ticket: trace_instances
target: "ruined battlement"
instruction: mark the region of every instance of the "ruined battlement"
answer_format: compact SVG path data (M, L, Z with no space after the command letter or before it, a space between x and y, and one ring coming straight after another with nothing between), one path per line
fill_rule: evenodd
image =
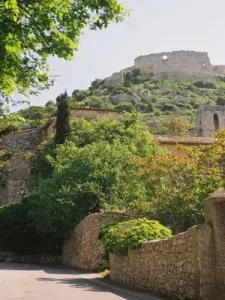
M154 76L162 79L166 79L178 81L189 81L197 79L214 79L220 76L225 76L225 65L218 65L212 66L208 53L204 52L187 51L181 50L183 51L179 51L156 53L137 57L134 61L134 66L128 69L128 70L132 70L132 68L136 68L140 69L144 77L148 78ZM122 70L122 71L115 73L110 77L106 78L105 84L109 86L115 83L123 83L123 75L127 70Z

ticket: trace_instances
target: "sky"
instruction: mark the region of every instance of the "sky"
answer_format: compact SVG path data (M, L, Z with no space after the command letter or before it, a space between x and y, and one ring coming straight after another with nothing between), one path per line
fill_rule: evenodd
M55 100L58 95L66 90L70 95L74 89L87 89L95 78L105 78L109 76L113 73L133 65L135 57L154 53L181 50L191 50L208 52L212 64L225 64L225 0L124 0L120 0L131 13L129 17L123 22L116 24L111 24L107 29L96 31L87 31L81 39L79 50L75 55L74 60L69 62L55 58L50 58L50 65L56 74L60 75L57 80L54 86L48 90L44 91L38 96L30 99L30 105L43 105L49 100ZM22 107L17 107L12 110L16 110Z

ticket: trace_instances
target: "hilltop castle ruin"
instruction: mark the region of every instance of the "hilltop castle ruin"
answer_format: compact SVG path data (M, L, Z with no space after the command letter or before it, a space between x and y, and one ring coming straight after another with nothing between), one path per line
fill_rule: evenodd
M137 57L134 61L134 66L113 74L113 75L105 79L105 85L110 86L116 83L123 83L124 79L124 73L136 68L140 69L144 77L148 78L153 76L164 79L179 81L189 81L197 79L215 79L221 76L225 78L225 65L212 65L209 58L208 54L206 52L184 51L175 51L171 52L166 52Z

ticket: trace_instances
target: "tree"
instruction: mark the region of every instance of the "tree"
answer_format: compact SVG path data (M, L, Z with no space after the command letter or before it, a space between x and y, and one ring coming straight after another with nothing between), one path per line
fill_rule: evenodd
M56 144L63 144L70 134L70 111L68 101L68 96L66 92L65 93L58 96L56 100L57 104L57 114L56 127L56 131L55 140Z
M125 14L123 6L116 0L82 0L78 1L74 0L42 0L38 1L34 0L9 0L1 2L0 15L0 85L0 92L9 95L18 90L21 94L27 91L34 92L48 86L51 82L49 79L49 67L47 62L50 55L65 59L72 59L74 52L78 50L79 39L85 27L88 27L93 30L105 28L112 22L117 22L122 20Z
M158 220L162 224L170 228L176 233L187 230L190 227L203 221L203 212L204 200L213 192L217 189L224 186L225 178L223 171L225 166L224 143L220 138L215 144L199 148L194 147L182 149L187 155L169 153L150 155L148 159L136 157L133 158L133 163L137 170L131 168L132 172L124 174L124 195L128 194L130 199L134 198L137 187L141 185L141 189L144 194L142 202L146 204L143 208L142 215ZM138 216L141 212L139 207L141 202L138 201L134 211L138 211Z
M45 107L52 106L56 105L55 104L55 102L51 100L50 100L46 102Z
M53 155L51 146L47 154L45 150L49 145L48 143L44 148L46 160L51 161L52 171L51 176L47 177L42 173L46 171L41 167L42 178L29 189L28 194L28 202L34 205L35 209L30 212L31 218L36 224L37 230L48 235L60 237L65 237L77 222L92 212L97 212L103 209L122 209L125 187L121 178L121 174L125 172L129 173L131 164L131 158L135 155L145 158L148 154L157 152L158 148L154 142L146 127L143 126L135 116L126 115L126 116L118 120L107 119L91 122L79 119L73 121L70 138L63 145L59 145ZM139 197L139 191L137 191L137 197Z
M174 116L167 116L166 118L161 120L158 124L154 131L154 133L164 135L168 135L183 136L188 135L190 126L188 122L184 117Z

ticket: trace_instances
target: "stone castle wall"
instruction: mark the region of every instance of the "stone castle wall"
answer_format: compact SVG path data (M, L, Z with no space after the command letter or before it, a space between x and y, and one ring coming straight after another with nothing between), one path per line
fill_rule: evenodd
M130 250L126 256L116 255L110 255L110 261L111 271L110 275L111 279L118 283L124 284L139 289L154 292L184 300L188 299L197 300L225 300L225 234L225 190L220 190L207 199L205 205L205 223L201 225L193 227L186 232L175 236L167 240L147 242L143 244L141 248L136 250Z
M134 62L134 66L128 69L128 70L132 70L132 68L139 68L144 76L147 78L153 76L163 79L173 80L178 81L189 81L197 79L206 79L204 80L214 79L220 76L225 76L225 66L221 65L213 66L211 63L207 53L206 52L184 51L173 51L147 55L137 57ZM119 72L112 75L111 77L107 78L105 84L109 86L116 83L123 83L123 73L127 71L127 70L123 70Z
M98 238L99 233L102 225L118 220L124 219L124 215L119 213L95 213L97 214L92 214L87 217L76 226L73 231L69 239L64 243L63 248L63 264L73 267L82 269L92 271L96 270L104 266L105 262L104 257L104 251Z

